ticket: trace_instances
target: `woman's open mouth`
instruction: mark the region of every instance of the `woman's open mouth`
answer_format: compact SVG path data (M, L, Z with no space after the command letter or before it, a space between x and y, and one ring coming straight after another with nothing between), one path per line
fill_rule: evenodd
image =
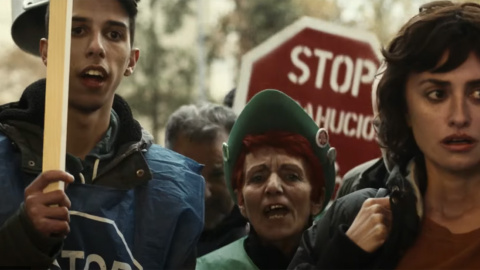
M279 219L284 217L291 211L286 206L279 204L272 204L274 205L270 205L265 208L264 211L265 216L269 219Z

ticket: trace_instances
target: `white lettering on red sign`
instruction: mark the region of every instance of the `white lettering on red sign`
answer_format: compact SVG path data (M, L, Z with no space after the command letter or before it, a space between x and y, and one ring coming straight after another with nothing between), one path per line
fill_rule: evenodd
M313 51L307 46L298 45L292 49L290 56L292 63L301 73L298 75L292 71L287 74L290 81L295 84L302 85L309 81L312 73L308 65L299 57L303 55L308 58L315 56L318 60L317 69L315 79L315 88L322 89L325 79L325 72L327 65L331 65L331 69L330 78L328 78L329 85L332 90L337 93L344 94L351 92L352 97L358 97L360 84L369 84L373 82L377 68L376 64L372 60L360 58L354 59L347 55L341 54L335 56L332 52L316 48ZM344 76L340 73L341 68L345 69Z
M364 115L353 112L349 112L341 110L337 111L337 109L328 107L324 108L321 106L317 106L316 114L313 113L313 107L311 103L307 103L304 108L308 115L309 114L319 127L323 127L325 128L334 134L342 134L347 137L354 137L358 139L362 138L363 139L369 141L373 140L375 136L375 131L372 124L373 115Z

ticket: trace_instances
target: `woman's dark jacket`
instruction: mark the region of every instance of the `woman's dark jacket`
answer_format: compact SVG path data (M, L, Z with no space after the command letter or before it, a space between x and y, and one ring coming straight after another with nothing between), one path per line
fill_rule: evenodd
M394 269L405 252L414 242L420 230L420 221L423 214L423 206L417 184L414 182L415 168L413 161L402 173L398 166L393 169L388 178L385 188L376 189L368 188L357 191L339 199L335 202L323 217L304 233L299 249L289 266L289 269ZM393 219L391 232L385 243L374 253L366 253L346 236L346 232L353 222L363 203L367 198L382 197L390 197L391 208Z

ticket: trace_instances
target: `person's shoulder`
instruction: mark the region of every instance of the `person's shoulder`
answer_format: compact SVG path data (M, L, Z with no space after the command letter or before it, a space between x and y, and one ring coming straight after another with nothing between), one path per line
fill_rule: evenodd
M170 166L184 168L188 169L194 172L199 173L203 166L197 162L192 159L171 150L163 147L157 144L152 144L148 149L146 153L145 152L145 157L147 161L150 165L157 166Z
M146 155L147 155L149 159L157 159L164 160L165 158L178 159L183 159L192 160L174 151L157 144L151 144L151 145L147 150Z
M246 253L244 249L244 242L247 237L243 237L223 247L209 253L197 259L196 270L211 269L257 269L253 263Z
M344 216L356 216L362 205L365 201L370 198L374 198L379 196L379 189L371 188L364 188L366 189L361 189L348 194L342 197L337 199L332 206L337 215Z
M2 131L1 126L0 129L0 142L10 141L9 140L9 139ZM0 126L2 125L0 122Z
M384 161L380 158L377 158L373 159L358 165L350 170L344 175L343 180L351 181L360 178L364 172L379 164L379 162L383 162Z
M344 175L342 184L338 192L337 198L340 198L357 190L364 188L379 188L385 186L385 178L388 173L384 163L383 158L376 158L363 163L355 167L350 170Z
M155 144L152 144L144 155L145 159L152 174L151 185L158 185L168 189L170 194L175 194L184 200L194 200L190 203L198 204L200 200L203 201L203 195L205 183L201 173L203 166L191 159Z
M199 257L199 259L210 258L216 257L223 254L229 254L233 251L240 249L243 249L243 245L246 238L246 236L245 236L230 243L218 249L204 255L205 256Z
M12 142L10 138L5 134L3 133L1 127L0 129L0 147L1 149L5 149L7 146L10 149L12 146ZM0 125L2 125L1 122Z
M369 198L373 198L378 196L379 190L380 189L372 188L365 188L363 189L357 190L344 196L344 197L337 199L337 204L341 204L341 205L345 204L349 205L353 204L357 204L364 201Z

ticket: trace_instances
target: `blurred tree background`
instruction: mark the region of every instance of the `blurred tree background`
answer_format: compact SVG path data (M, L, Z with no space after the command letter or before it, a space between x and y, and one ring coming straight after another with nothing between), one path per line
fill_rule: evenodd
M0 104L17 100L20 96L25 87L35 80L46 76L46 70L40 58L26 53L15 47L6 48L2 53L0 53L2 61L2 65L0 65L0 81L4 82L0 92Z
M124 86L119 93L127 99L135 114L141 117L143 121L147 123L148 129L156 138L159 143L163 144L158 137L170 114L177 108L192 101L196 70L195 56L191 46L178 46L181 40L168 42L165 37L177 34L181 29L186 19L193 15L191 4L192 0L171 0L167 1L147 0L142 0L141 5L145 12L140 11L141 16L137 18L136 38L135 43L141 50L140 60L133 76L129 80L125 80Z
M145 128L153 133L158 143L163 144L162 130L169 115L181 105L205 100L221 103L224 94L235 87L242 56L247 52L302 16L310 16L346 26L368 30L376 34L381 44L385 45L403 23L414 14L425 0L371 0L367 1L351 0L141 0L136 33L136 46L141 48L140 60L133 76L124 81L119 93L129 101L136 116ZM24 87L37 78L45 76L43 65L39 59L13 48L2 51L3 62L0 73L4 86L0 92L0 103L17 99ZM212 92L213 64L226 61L231 58L232 65L224 68L230 69L231 78L216 78L216 80L231 80L223 83L230 86L219 95ZM226 10L212 22L212 18L200 16L208 8L202 8L208 1L209 6L227 2L231 8ZM200 67L205 67L204 73L199 72ZM206 93L198 93L203 87ZM199 74L203 74L203 78L199 80Z

